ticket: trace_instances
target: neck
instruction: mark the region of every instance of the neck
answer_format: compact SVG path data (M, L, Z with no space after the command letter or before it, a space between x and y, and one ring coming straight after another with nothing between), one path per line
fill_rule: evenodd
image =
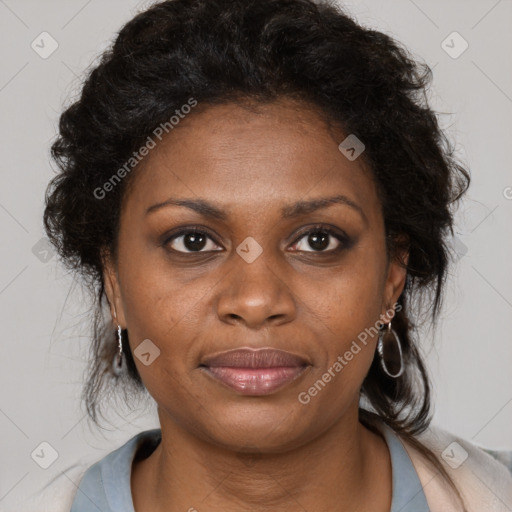
M283 453L241 453L218 446L196 437L160 412L162 441L149 457L135 464L132 470L132 494L137 512L165 510L169 512L203 510L211 512L248 512L257 509L262 512L307 510L324 511L389 510L391 505L391 469L389 453L384 439L359 423L356 408L313 441Z

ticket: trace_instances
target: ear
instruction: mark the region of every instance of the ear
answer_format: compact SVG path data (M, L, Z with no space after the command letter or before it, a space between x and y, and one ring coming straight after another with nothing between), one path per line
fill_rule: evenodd
M398 240L396 248L389 260L383 300L383 311L380 315L386 323L392 318L385 314L391 312L395 305L405 286L407 274L407 266L409 259L409 250L408 245L404 243L403 237Z
M115 326L120 325L122 329L126 329L126 321L121 296L119 279L116 267L109 252L102 251L103 277L105 287L105 291L110 307L112 319Z

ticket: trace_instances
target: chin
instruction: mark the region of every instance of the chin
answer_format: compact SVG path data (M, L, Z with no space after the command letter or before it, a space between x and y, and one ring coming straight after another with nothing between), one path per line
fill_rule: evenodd
M227 449L244 452L255 446L260 452L275 453L283 452L297 447L304 443L312 434L305 423L304 411L297 407L294 411L292 406L287 408L277 404L271 405L265 405L253 403L252 405L236 406L229 407L225 405L214 414L209 407L208 424L203 426L203 432L208 433L204 436L215 444Z

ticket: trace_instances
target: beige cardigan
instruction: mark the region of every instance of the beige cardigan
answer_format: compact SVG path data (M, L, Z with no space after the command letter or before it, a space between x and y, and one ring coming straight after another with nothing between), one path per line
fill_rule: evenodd
M505 465L486 453L482 449L471 443L431 425L428 430L417 437L434 452L452 477L465 500L467 512L512 512L512 474ZM69 512L79 482L84 472L93 464L90 460L66 469L63 474L29 499L4 509L0 501L0 512ZM402 440L421 481L431 512L461 512L462 510L453 497L452 491L440 476L414 447ZM452 469L445 459L451 462L457 469ZM467 458L458 467L458 465L467 452ZM454 441L459 445L451 445Z
M435 426L431 427L417 438L436 454L456 484L464 500L468 512L512 512L512 467L510 472L506 466L475 445ZM430 508L432 512L458 512L462 510L445 481L437 470L431 468L430 464L426 464L423 456L413 447L408 443L402 441L410 457L417 472Z

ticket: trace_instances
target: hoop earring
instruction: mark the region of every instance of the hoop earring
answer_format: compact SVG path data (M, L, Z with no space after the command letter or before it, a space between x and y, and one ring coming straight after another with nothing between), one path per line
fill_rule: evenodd
M380 356L381 365L385 373L392 378L399 378L403 373L403 360L401 344L400 340L395 330L391 328L391 321L387 324L387 328L385 332L380 332L377 346L377 350ZM395 368L399 363L399 368L397 372L393 373L389 372L388 365ZM396 349L391 348L393 341L396 343ZM389 361L386 363L386 358Z
M118 351L114 358L113 365L113 370L116 375L118 375L121 373L123 365L122 364L123 353L122 338L122 330L120 325L118 323L117 329Z

